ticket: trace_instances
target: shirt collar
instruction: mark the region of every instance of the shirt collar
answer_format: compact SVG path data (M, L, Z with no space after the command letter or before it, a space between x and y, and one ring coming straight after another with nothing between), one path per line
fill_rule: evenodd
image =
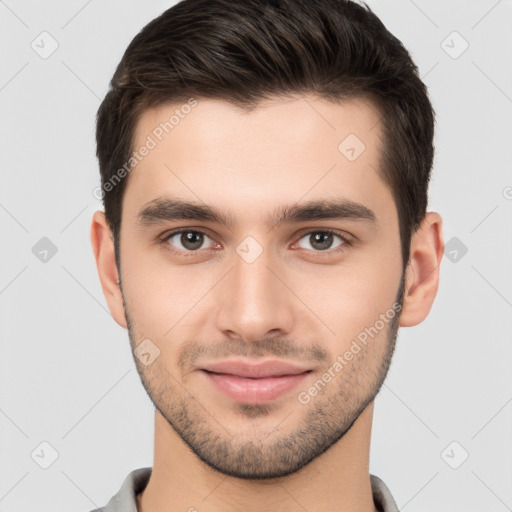
M97 509L90 512L138 512L136 496L145 489L151 475L152 470L151 466L134 470L126 477L118 493L112 497L104 509ZM370 475L370 479L374 503L379 512L400 512L390 491L384 482L378 477L374 475Z

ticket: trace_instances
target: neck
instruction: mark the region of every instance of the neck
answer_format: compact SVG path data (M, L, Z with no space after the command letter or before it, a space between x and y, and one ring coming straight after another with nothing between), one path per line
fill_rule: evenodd
M369 457L373 407L372 401L344 436L325 452L300 470L288 476L269 480L251 480L236 478L219 473L202 462L179 437L157 409L155 413L155 444L153 469L147 487L137 498L138 512L181 512L185 511L218 512L235 512L242 510L249 512L263 512L269 510L278 510L282 512L294 512L306 510L310 512L323 512L327 510L339 512L359 511L364 512L377 512L373 501L369 472Z

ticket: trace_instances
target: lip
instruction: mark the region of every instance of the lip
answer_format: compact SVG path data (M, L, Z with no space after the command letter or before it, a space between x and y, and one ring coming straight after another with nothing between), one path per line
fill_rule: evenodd
M223 361L207 365L202 369L215 373L228 374L243 377L257 379L271 377L277 377L301 374L310 370L307 368L301 367L285 361L271 360L255 363L250 363L239 360L232 360L230 361Z
M276 399L290 391L306 378L312 370L296 366L290 363L279 361L268 361L257 364L249 364L238 361L226 361L212 364L201 370L212 386L235 401L248 404L267 403Z

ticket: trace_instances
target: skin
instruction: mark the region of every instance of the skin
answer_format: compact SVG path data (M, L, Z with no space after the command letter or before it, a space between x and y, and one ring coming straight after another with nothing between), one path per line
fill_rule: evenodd
M198 510L202 512L257 511L376 511L372 498L369 474L369 455L374 399L389 368L399 326L415 326L427 317L438 289L439 267L443 252L442 218L430 211L411 241L411 256L405 271L403 298L399 293L403 273L397 212L390 190L378 174L382 128L376 110L362 98L337 105L310 95L302 97L272 98L249 114L224 101L203 99L131 172L124 195L120 245L121 273L116 267L112 236L102 211L94 212L91 229L91 239L103 291L115 322L128 329L132 350L147 338L161 351L158 357L147 366L134 357L143 384L155 406L155 439L153 471L145 491L137 496L139 510L147 512ZM284 360L312 370L298 387L267 404L239 404L210 386L200 369L207 363L232 358ZM360 219L317 220L268 226L266 217L279 206L348 198L373 210L377 221L375 225ZM166 196L209 205L232 217L232 227L204 220L177 220L141 225L136 215L153 199ZM403 305L400 314L378 331L326 386L306 403L299 402L297 393L308 390L350 347L357 336L397 303ZM179 105L172 104L145 111L137 124L135 148L140 147L158 124L167 119ZM355 134L367 147L356 160L350 162L337 148L348 134ZM165 235L177 227L205 232L195 252L178 236L162 241ZM249 234L263 250L253 262L247 263L235 250ZM330 247L322 251L310 235L332 229L353 242L350 246L335 234Z

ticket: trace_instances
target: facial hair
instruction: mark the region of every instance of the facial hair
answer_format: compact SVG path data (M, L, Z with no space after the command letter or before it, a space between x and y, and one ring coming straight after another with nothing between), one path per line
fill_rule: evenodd
M388 373L395 348L405 284L404 270L395 302L400 308L386 326L384 336L368 342L325 388L305 406L295 399L271 428L260 429L254 426L256 421L263 420L275 410L275 404L234 404L236 413L247 422L247 430L233 434L229 425L219 418L213 404L207 404L202 397L187 387L186 379L171 374L161 363L162 358L158 358L149 366L145 366L138 358L134 358L143 386L155 407L196 456L208 466L223 474L245 479L271 480L295 473L325 452L345 435L380 390ZM313 360L325 362L326 367L330 366L327 352L320 343L305 348L285 338L267 338L254 342L246 343L232 340L215 347L192 342L185 345L178 358L178 367L185 368L200 355L217 356L281 357L291 356L298 360ZM123 295L130 342L133 351L139 337ZM281 433L287 419L295 422L294 428L286 433Z

